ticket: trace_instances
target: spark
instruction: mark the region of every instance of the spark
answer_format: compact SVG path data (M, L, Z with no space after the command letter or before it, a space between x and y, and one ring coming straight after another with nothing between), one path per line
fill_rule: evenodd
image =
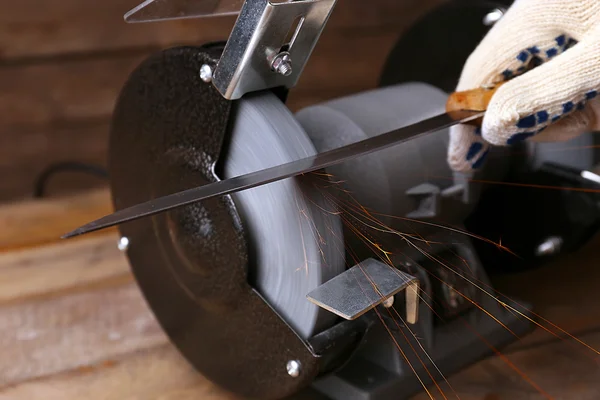
M486 290L484 287L491 287L485 282L481 282L476 276L466 259L458 255L451 248L447 248L464 263L474 279L470 279L456 269L447 265L445 260L437 258L423 249L422 246L431 247L432 244L447 244L429 240L425 238L417 232L405 233L397 231L383 223L378 217L385 217L404 222L426 225L456 233L493 245L498 249L520 259L520 257L504 244L501 236L497 242L490 239L450 226L437 223L384 214L371 211L356 201L350 192L341 186L345 181L340 180L332 181L333 176L329 174L320 174L328 179L331 186L326 188L333 188L349 196L356 204L334 197L324 191L323 195L341 206L333 215L339 215L350 230L354 233L386 264L393 266L392 252L385 249L379 239L375 239L360 227L366 228L377 232L396 235L428 259L436 262L462 279L512 313L526 319L547 332L557 337L558 335L530 317ZM599 189L561 187L548 185L539 185L483 180L470 179L471 182L510 186L560 190L568 190L577 192L600 193ZM491 349L511 368L540 393L546 397L551 398L545 391L512 363L506 356L501 353L477 333L480 338ZM444 285L451 288L459 295L492 319L517 338L519 337L482 306L441 279L437 277ZM392 338L396 346L429 396L433 398L400 346L387 325L377 310L375 310L385 328ZM554 328L567 335L599 356L600 352L560 327L532 312L536 316ZM416 334L402 321L416 341L421 349L447 383L449 383L421 344ZM441 318L431 305L419 294L419 299L429 307L434 314ZM405 333L401 330L406 340L422 363L416 349L410 343ZM356 254L349 250L350 257L357 261ZM442 394L446 398L437 384L434 378L434 382ZM394 309L400 320L402 320L398 312ZM399 323L392 316L394 323ZM426 367L428 375L433 379ZM325 212L332 212L320 208ZM369 279L372 285L376 284ZM515 302L519 306L524 307Z

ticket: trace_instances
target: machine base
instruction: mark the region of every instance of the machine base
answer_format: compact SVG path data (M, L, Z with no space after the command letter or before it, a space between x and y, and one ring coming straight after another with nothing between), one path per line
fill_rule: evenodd
M435 333L434 346L426 352L434 360L435 366L430 360L406 327L400 327L401 332L394 332L393 336L417 373L407 368L398 368L391 362L386 363L382 360L368 360L358 355L342 369L334 374L316 381L311 389L320 395L323 400L403 400L424 390L416 375L426 384L431 385L434 381L441 383L453 374L486 357L494 354L496 350L513 342L517 339L515 335L519 336L529 333L534 325L525 318L532 318L531 312L516 304L510 304L526 317L518 317L509 311L500 307L490 312L499 322L480 312L456 322L455 326L446 326ZM388 341L389 351L401 354L383 326L375 327L367 339ZM302 396L294 399L300 400ZM500 322L507 327L501 326Z
M451 375L508 345L534 329L535 323L529 305L509 299L494 291L469 239L453 234L443 233L431 241L441 244L427 247L427 257L416 249L414 254L406 252L395 260L395 264L420 280L421 290L418 322L414 325L407 324L405 314L406 303L399 295L391 309L386 309L381 306L369 313L377 313L377 320L366 334L361 344L347 363L333 373L318 379L312 384L311 390L291 399L315 398L315 392L324 399L337 400L392 400L405 399L424 390L423 384L430 386L434 381L441 383ZM306 397L310 391L312 397Z

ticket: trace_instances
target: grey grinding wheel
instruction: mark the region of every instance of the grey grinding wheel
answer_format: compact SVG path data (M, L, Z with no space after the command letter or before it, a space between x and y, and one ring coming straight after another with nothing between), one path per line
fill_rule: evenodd
M250 245L251 271L256 289L301 337L307 338L333 325L336 319L334 315L309 302L305 296L315 288L344 271L345 267L344 248L341 219L335 212L335 205L323 192L316 174L287 179L237 193L232 196L243 222ZM223 155L223 175L224 179L274 166L316 154L315 148L305 132L282 102L272 92L249 95L236 104L229 143Z
M410 189L425 182L437 184L443 189L452 185L451 172L446 161L446 152L448 140L448 130L431 135L421 136L395 146L327 168L327 172L344 183L345 188L352 194L352 200L345 199L350 204L357 203L378 214L378 219L386 225L401 231L409 229L413 232L415 227L408 227L405 221L396 217L403 217L414 210L416 201L405 193ZM429 85L420 83L407 83L363 92L311 106L299 111L295 116L320 153L375 136L379 134L411 124L443 112L447 95L442 91Z

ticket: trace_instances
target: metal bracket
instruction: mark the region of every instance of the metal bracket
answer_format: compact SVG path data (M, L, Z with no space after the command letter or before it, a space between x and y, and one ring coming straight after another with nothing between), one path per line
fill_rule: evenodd
M440 188L434 185L427 183L423 183L406 191L406 195L412 197L417 200L417 208L406 215L409 218L419 219L436 217L439 213L440 203Z
M246 93L278 87L290 88L295 86L321 34L337 0L304 0L281 3L267 0L247 0L244 4L214 73L213 84L226 99L232 100L241 98Z
M337 0L147 0L124 15L125 20L130 23L212 17L239 14L221 57L211 78L213 84L223 97L229 100L239 99L246 93L280 87L291 88L295 86L329 18Z
M138 23L185 19L215 17L238 14L244 0L145 0L145 1L129 11L124 16L124 20L128 23Z
M416 278L393 267L371 258L360 263L315 289L307 295L308 300L321 307L348 320L354 320L380 304L387 308L393 306L393 296L405 289L406 303L406 319L409 324L416 324L418 317L418 310L419 282Z

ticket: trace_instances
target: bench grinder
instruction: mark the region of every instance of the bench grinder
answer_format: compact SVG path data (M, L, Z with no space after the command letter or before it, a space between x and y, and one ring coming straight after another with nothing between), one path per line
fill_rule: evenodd
M447 129L314 172L296 176L123 223L119 232L130 241L126 254L142 292L170 340L197 371L217 385L245 399L401 399L475 361L531 329L528 308L494 293L480 258L487 250L476 248L474 234L464 234L469 218L486 219L480 205L485 187L450 171L446 163ZM286 106L287 93L295 86L336 4L336 0L269 1L148 0L125 16L129 22L239 14L228 41L168 49L148 58L132 72L118 99L111 127L109 168L114 206L118 210L169 194L290 162L381 134L443 112L449 94L430 81L405 82L389 73L390 60L382 87L307 107L294 114ZM542 145L528 145L525 157L514 156L515 149L498 149L476 176L480 180L503 181L517 168L532 170L552 158ZM472 224L474 233L484 225Z

